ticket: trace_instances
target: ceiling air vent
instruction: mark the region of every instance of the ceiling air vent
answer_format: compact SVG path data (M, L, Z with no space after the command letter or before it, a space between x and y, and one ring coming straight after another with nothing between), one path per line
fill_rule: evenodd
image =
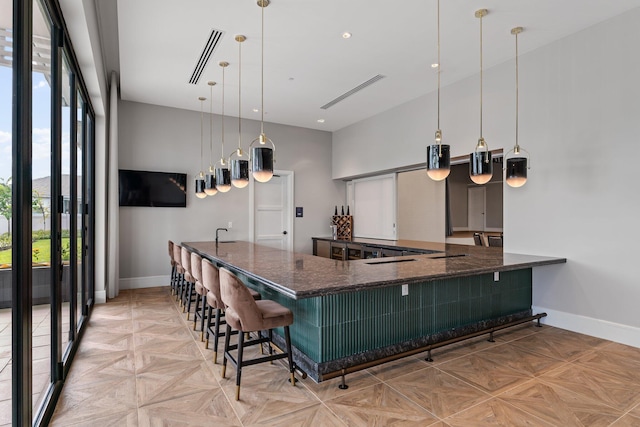
M225 33L226 32L220 30L212 29L207 41L200 56L189 80L189 84L197 84L209 61L211 57Z
M331 107L347 98L380 80L387 76L381 75L377 75L350 90L341 95L324 105L319 108L326 110Z

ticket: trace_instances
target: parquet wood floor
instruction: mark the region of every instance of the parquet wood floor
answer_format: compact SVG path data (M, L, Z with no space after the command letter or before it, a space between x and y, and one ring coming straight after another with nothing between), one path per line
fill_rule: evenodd
M243 369L241 401L235 401L234 369L229 365L226 379L221 378L219 365L212 362L213 350L205 347L166 287L121 292L119 297L106 304L96 306L56 408L51 425L60 426L435 426L640 426L640 349L550 327L537 328L532 323L495 334L496 343L490 343L483 337L433 351L434 363L426 362L421 354L352 374L347 376L348 390L338 390L339 378L317 384L310 379L300 380L295 388L288 383L288 374L283 363L257 365Z

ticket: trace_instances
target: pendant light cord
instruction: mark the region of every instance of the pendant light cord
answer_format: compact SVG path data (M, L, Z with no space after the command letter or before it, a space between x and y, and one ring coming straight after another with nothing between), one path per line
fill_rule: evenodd
M482 32L482 24L483 16L480 16L480 138L483 138L483 65Z
M239 49L239 69L238 74L239 78L238 83L239 81L238 90L238 112L239 110L238 117L238 154L240 157L242 151L241 146L242 137L241 130L241 77L242 73L241 72L242 68L241 57L241 51L242 41L238 41Z
M438 0L437 3L437 55L438 55L437 59L438 65L437 80L438 84L437 97L437 129L440 130L440 93L441 79L440 81L441 73L440 46L440 0Z
M264 134L264 13L265 5L263 0L261 4L261 65L261 134Z
M213 105L213 85L210 85L210 170L212 169L213 165L213 109L212 111Z
M519 148L518 140L519 128L519 75L518 69L519 71L518 62L518 32L515 33L516 55L515 61L516 73L516 124L515 129L516 135L515 133L516 148L520 149Z
M224 107L225 95L225 70L226 66L222 66L222 109L221 114L222 112L221 123L221 165L224 166L224 134L225 136L224 127L224 123L225 111Z
M201 153L200 160L200 171L202 174L203 166L203 102L206 98L202 97L200 98L201 106L201 115L200 126L201 140L200 155Z

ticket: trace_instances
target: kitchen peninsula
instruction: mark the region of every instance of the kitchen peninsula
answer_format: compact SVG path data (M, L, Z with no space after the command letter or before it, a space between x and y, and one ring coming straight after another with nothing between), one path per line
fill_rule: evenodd
M359 366L492 326L496 326L531 316L532 290L532 267L563 263L567 259L503 253L501 249L414 241L384 242L386 246L392 246L406 252L405 256L345 261L280 250L251 243L239 242L187 242L183 245L215 263L233 271L248 285L262 294L264 298L274 300L293 310L295 320L290 332L297 366L318 382L359 368ZM379 241L367 241L366 244L381 245Z

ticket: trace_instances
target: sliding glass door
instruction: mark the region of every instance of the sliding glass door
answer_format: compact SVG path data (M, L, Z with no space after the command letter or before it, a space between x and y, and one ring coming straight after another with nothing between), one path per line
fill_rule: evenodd
M51 291L52 287L51 264L52 254L59 250L56 240L51 236L52 178L52 144L57 143L51 138L52 128L51 112L52 100L52 23L49 15L40 2L36 0L33 4L32 69L32 197L31 227L32 231L32 334L32 407L35 412L44 399L49 389L55 380L52 375L51 316Z
M93 268L93 221L92 176L94 132L94 115L56 0L0 0L0 425L43 425L47 423L78 344L79 333L90 313L94 287Z

